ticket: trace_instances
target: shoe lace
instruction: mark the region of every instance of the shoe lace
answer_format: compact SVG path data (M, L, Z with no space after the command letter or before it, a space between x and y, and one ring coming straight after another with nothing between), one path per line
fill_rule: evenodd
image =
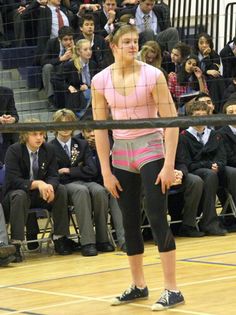
M135 287L134 287L132 284L129 288L124 291L121 297L123 298L124 297L129 294L133 291Z
M159 300L158 303L164 304L168 304L169 302L169 297L171 294L171 292L167 290L166 290L164 291L163 291Z

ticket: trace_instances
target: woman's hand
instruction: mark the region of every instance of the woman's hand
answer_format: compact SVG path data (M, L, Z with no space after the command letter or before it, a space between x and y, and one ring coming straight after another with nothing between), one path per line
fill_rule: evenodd
M175 176L174 169L172 166L166 166L164 165L162 169L158 175L157 179L155 183L156 185L161 184L161 189L163 194L165 194L175 180Z
M211 52L211 48L209 47L205 49L202 54L203 54L204 57L207 57Z
M107 176L103 176L104 185L109 192L110 192L113 197L118 198L119 198L119 192L123 190L117 178L113 175L109 175Z
M194 67L194 73L197 78L198 79L202 78L203 72L202 74L202 70L198 67L196 67L198 66Z

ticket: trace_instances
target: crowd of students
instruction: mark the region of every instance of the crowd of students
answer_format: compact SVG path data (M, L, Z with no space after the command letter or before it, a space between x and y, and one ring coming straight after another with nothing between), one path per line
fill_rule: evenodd
M196 116L220 113L234 114L236 106L236 62L236 39L232 40L219 54L214 50L212 38L206 33L197 34L196 45L192 47L185 43L179 41L177 30L171 26L168 6L163 3L155 4L155 0L126 1L106 0L102 2L86 1L33 0L25 1L0 2L4 9L2 10L3 26L0 30L3 36L2 45L7 44L8 31L14 33L10 39L13 47L36 43L35 64L42 66L42 83L48 98L48 109L55 111L54 121L73 121L77 119L91 119L91 82L94 75L115 61L108 43L118 27L117 21L137 26L139 35L139 48L138 59L161 70L164 74L179 114ZM115 250L108 240L106 228L108 209L110 209L116 230L119 246L126 251L121 213L114 195L109 196L104 188L92 131L85 131L79 136L73 136L73 131L58 131L50 145L45 142L45 132L25 133L17 144L13 135L1 135L1 162L6 166L6 176L4 184L5 196L3 203L6 218L11 224L11 239L16 248L15 261L21 262L20 242L24 240L24 228L26 224L28 239L37 237L37 222L33 219L27 221L27 209L32 206L46 206L52 210L55 228L53 237L56 252L65 255L77 250L79 246L69 239L67 208L67 203L73 204L81 235L81 251L83 256L94 256L99 251L107 252ZM222 203L228 190L236 200L234 180L234 172L236 165L234 158L235 126L227 126L215 131L211 126L197 126L183 130L180 134L175 166L176 182L174 188L178 188L181 196L180 216L182 224L176 233L181 236L198 237L206 235L224 235L228 232L219 222L215 208L216 195L221 188ZM1 123L16 123L18 119L12 91L2 87L1 95L5 103L9 100L5 107L1 106ZM13 245L5 245L5 238L0 238L8 258L13 256ZM34 157L28 154L38 151L38 167L36 179L33 173ZM170 194L169 212L174 218L176 214L172 206L175 202L177 194ZM201 216L199 230L196 226L196 217ZM56 153L54 158L51 149L52 145ZM58 212L57 203L63 213Z

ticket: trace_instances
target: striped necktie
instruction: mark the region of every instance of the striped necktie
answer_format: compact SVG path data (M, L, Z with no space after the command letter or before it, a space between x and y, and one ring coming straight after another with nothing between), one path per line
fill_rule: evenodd
M69 149L67 144L65 144L64 147L64 149L68 157L70 158L70 156Z
M36 152L31 152L32 162L32 167L33 179L37 179L39 166L38 165L38 153Z
M200 133L201 132L197 132L198 141L203 145L204 145L203 136L204 136L204 132Z
M145 31L149 29L150 29L150 16L151 15L147 14L143 16L144 25L144 29Z

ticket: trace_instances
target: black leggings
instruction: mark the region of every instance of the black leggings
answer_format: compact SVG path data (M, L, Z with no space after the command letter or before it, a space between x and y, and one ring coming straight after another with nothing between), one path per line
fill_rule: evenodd
M167 221L167 200L166 195L161 192L161 185L154 185L158 174L162 168L164 160L156 160L148 163L142 167L139 174L134 173L116 168L114 168L114 174L119 181L123 190L120 194L120 198L117 199L122 212L126 243L127 249L127 253L129 256L144 253L144 246L141 229L141 214L140 197L142 185L143 184L147 207L146 212L152 231L154 239L158 246L159 252L167 252L175 249L175 242Z

